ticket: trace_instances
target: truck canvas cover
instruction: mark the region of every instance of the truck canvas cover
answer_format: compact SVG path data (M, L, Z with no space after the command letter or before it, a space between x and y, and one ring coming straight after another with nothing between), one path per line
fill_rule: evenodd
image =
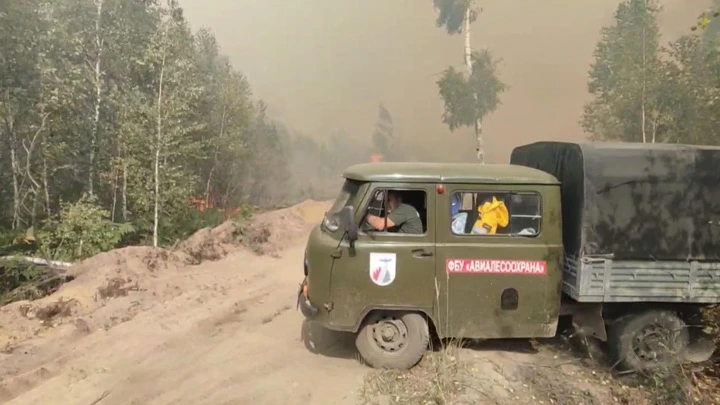
M717 261L720 257L720 148L670 144L539 142L514 148L510 163L539 169L555 176L561 183L563 235L566 254L572 257L603 257L615 260L628 260Z

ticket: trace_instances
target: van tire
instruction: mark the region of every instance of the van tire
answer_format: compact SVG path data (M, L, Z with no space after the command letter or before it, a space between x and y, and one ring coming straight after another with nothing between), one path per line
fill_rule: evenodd
M689 332L686 324L675 312L667 311L652 310L640 313L626 315L618 319L609 327L608 346L611 361L621 370L625 371L629 370L640 371L659 367L668 366L681 362L689 343ZM654 351L646 345L652 343L652 337L659 336L661 341L655 344L664 349ZM652 359L652 353L659 353L662 357L658 359Z
M370 366L374 368L407 370L416 365L423 357L428 347L430 336L428 323L425 317L421 314L410 312L381 311L371 313L365 320L356 337L356 346L363 360Z

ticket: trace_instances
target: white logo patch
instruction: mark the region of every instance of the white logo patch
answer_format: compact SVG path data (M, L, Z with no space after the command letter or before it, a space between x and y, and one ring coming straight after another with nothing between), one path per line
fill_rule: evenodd
M392 284L396 276L396 253L370 253L369 275L371 279L376 285L385 286Z

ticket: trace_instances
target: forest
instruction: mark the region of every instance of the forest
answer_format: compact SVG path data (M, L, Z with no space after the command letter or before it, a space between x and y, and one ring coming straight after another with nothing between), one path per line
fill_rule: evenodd
M347 164L368 161L373 153L393 157L392 117L385 107L379 106L377 130L362 143L337 132L326 143L292 130L268 115L266 103L253 96L251 84L222 53L213 33L205 28L192 32L177 0L13 0L0 2L0 255L22 250L36 250L35 255L58 260L76 260L125 244L171 245L201 227L214 225L232 216L247 216L254 210L283 206L308 198L328 198L334 192L342 170Z
M403 144L394 134L391 113L381 103L374 132L361 142L338 130L326 141L293 130L269 115L267 105L253 94L250 82L223 54L211 30L192 30L177 0L11 0L0 3L0 256L24 250L49 259L75 261L124 244L172 245L201 227L214 225L232 216L250 216L253 211L287 205L309 198L331 198L341 172L348 164L370 161L374 155L390 160L424 160L425 152ZM588 91L593 96L579 120L589 139L643 142L718 143L720 111L720 24L714 18L667 44L661 43L657 17L661 7L653 0L624 0L617 8L614 23L602 29L588 76ZM449 68L437 85L446 108L441 118L451 129L474 126L478 142L478 158L482 158L481 120L501 106L500 94L512 90L496 77L498 66L489 49L473 52L469 45L469 23L479 16L472 0L433 0L438 13L437 25L452 34L467 32L465 54L467 73Z
M661 9L658 0L625 0L616 9L614 24L603 28L594 53L594 60L589 69L588 90L594 99L585 106L581 124L591 139L654 143L656 142L711 145L720 144L720 30L720 19L702 16L700 30L689 26L686 34L663 45L657 19ZM720 1L715 0L715 9L720 10Z

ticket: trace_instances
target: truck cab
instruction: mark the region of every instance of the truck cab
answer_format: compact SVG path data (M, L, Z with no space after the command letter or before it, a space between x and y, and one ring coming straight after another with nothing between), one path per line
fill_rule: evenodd
M720 222L719 172L720 148L677 145L540 142L515 148L508 165L409 163L370 163L348 167L340 194L320 224L310 234L305 252L304 277L297 298L304 315L329 329L356 333L356 348L368 365L385 368L412 368L425 354L431 333L440 338L471 338L475 339L551 337L556 334L559 316L569 316L580 333L606 342L612 359L618 368L640 370L687 360L702 361L710 357L715 348L703 334L702 308L720 302L720 246L717 226Z
M364 360L374 367L408 368L418 362L426 350L431 331L441 338L511 338L550 337L555 335L560 311L563 261L560 185L557 179L541 170L515 165L442 164L425 163L368 163L349 167L344 174L345 182L339 195L319 226L310 233L306 249L305 278L298 298L304 315L330 329L357 333L356 344ZM409 205L420 218L422 229L403 233L401 225L378 230L368 224L368 217L392 218L392 208L388 198L389 193L401 194L401 204Z

